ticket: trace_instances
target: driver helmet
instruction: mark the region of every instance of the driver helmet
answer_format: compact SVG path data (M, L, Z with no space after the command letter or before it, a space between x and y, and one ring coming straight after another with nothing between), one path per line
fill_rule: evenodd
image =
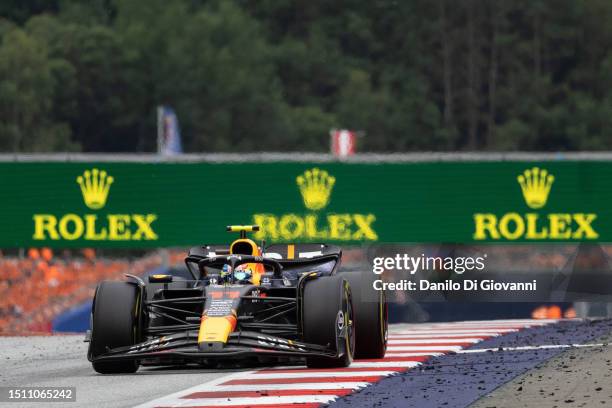
M251 266L251 264L243 264L237 266L234 271L234 278L239 282L250 283L252 279L253 273Z

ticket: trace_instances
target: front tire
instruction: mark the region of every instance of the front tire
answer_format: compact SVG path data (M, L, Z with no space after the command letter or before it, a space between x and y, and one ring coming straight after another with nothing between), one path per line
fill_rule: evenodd
M303 298L303 338L306 343L318 344L332 348L336 348L337 332L346 327L346 335L343 341L344 353L336 358L328 357L306 357L306 363L309 368L347 367L352 363L355 344L355 337L353 329L353 310L350 285L346 280L339 276L321 277L305 283Z
M109 349L136 344L140 337L138 322L141 314L142 303L141 293L137 286L131 283L115 281L103 281L97 287L92 309L92 329L90 347L90 356L94 358L106 353ZM92 366L96 372L103 374L132 373L136 372L139 366L138 361L102 361L92 362Z

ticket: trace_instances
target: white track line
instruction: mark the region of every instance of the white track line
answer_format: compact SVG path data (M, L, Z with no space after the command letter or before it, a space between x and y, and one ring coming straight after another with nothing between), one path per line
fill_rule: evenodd
M495 348L473 349L460 350L456 353L473 353L492 352L517 351L547 349L570 348L598 347L610 346L605 343L589 343L587 344L572 344L550 345L527 346Z
M530 324L528 325L540 324L540 325L544 324L553 323L559 321L559 319L540 319L536 320L530 319L504 319L502 320L486 320L468 321L448 322L426 323L415 323L401 324L401 326L417 326L421 325L426 326L459 326L463 325L476 326L492 326L513 325Z
M453 351L455 352L463 348L460 346L391 346L386 349L391 352L402 351L412 352L423 351L440 351L445 352Z
M473 332L446 334L437 332L439 333L431 334L414 333L410 334L389 334L388 338L391 340L400 339L415 339L424 338L428 339L435 338L454 339L469 338L479 338L479 339L497 336L500 334L496 333L491 333L477 334L480 332Z
M401 336L424 335L436 335L440 336L447 335L475 335L473 336L482 335L496 335L508 333L515 332L519 331L519 329L482 330L468 330L460 329L462 330L452 329L446 329L444 330L421 330L407 331L395 332L393 336Z
M440 356L444 354L443 352L387 352L385 356L385 359L389 358L398 357L421 357L436 356Z
M250 384L228 385L218 385L208 390L213 391L250 391L271 390L287 390L290 385L290 389L300 390L305 389L318 389L322 390L339 389L357 389L365 387L370 384L367 382L358 382L353 381L349 382L319 383L313 384L311 383L289 384Z
M440 339L442 338L434 339L403 339L390 338L388 342L389 345L406 344L448 344L477 343L483 340L480 338L472 338L450 339Z
M255 406L265 404L280 404L315 403L326 403L336 399L338 397L334 395L302 395L300 396L275 396L247 397L215 398L205 398L185 399L181 401L180 405L174 405L183 408L205 406L218 406L247 405Z
M404 325L398 330L424 330L447 329L477 330L509 329L513 329L545 325L551 323L536 321L512 324L495 324L485 325L463 324L447 324L443 325L437 324L409 325Z
M535 326L540 326L535 324L522 324L518 325L508 325L486 326L480 326L458 325L432 326L426 326L412 327L404 328L403 330L407 329L416 331L427 330L468 330L472 331L476 330L497 330L514 329L518 329Z
M393 359L386 359L379 362L361 362L358 360L352 363L350 367L356 368L379 367L401 367L412 368L422 364L421 362L409 361L393 361ZM361 375L364 372L354 372L353 376ZM395 371L392 371L391 374L395 373ZM377 372L381 374L381 371Z
M355 368L360 367L351 365L346 371L335 371L313 372L306 370L302 372L286 373L259 372L250 377L252 379L278 379L301 378L305 377L314 378L331 378L354 377L387 376L394 373L394 371L350 371L350 368ZM384 367L386 366L369 365L363 367ZM373 363L377 365L382 363Z

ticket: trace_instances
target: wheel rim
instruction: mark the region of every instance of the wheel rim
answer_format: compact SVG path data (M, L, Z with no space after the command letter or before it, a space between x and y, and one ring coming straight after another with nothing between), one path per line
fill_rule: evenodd
M381 304L381 328L383 336L382 336L384 343L384 349L386 350L387 345L388 341L388 304L387 304L384 292L381 292L381 300L380 298Z
M352 361L354 355L355 345L355 339L353 322L354 320L351 294L347 286L345 284L345 293L344 300L345 304L343 308L345 311L346 340L346 346L349 357Z

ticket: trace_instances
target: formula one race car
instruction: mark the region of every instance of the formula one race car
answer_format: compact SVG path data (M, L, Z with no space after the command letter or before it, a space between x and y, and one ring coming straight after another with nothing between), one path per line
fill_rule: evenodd
M239 232L241 236L229 245L207 245L191 248L185 261L192 280L170 275L150 275L147 282L137 276L127 275L128 281L105 281L98 284L93 301L88 356L96 372L103 373L134 373L140 365L215 364L235 359L267 364L279 362L305 361L308 367L347 367L354 358L383 358L387 344L387 308L383 292L372 289L372 273L338 272L342 253L339 247L323 244L277 244L263 248L245 236L247 232L258 230L258 226L228 226L228 231Z

